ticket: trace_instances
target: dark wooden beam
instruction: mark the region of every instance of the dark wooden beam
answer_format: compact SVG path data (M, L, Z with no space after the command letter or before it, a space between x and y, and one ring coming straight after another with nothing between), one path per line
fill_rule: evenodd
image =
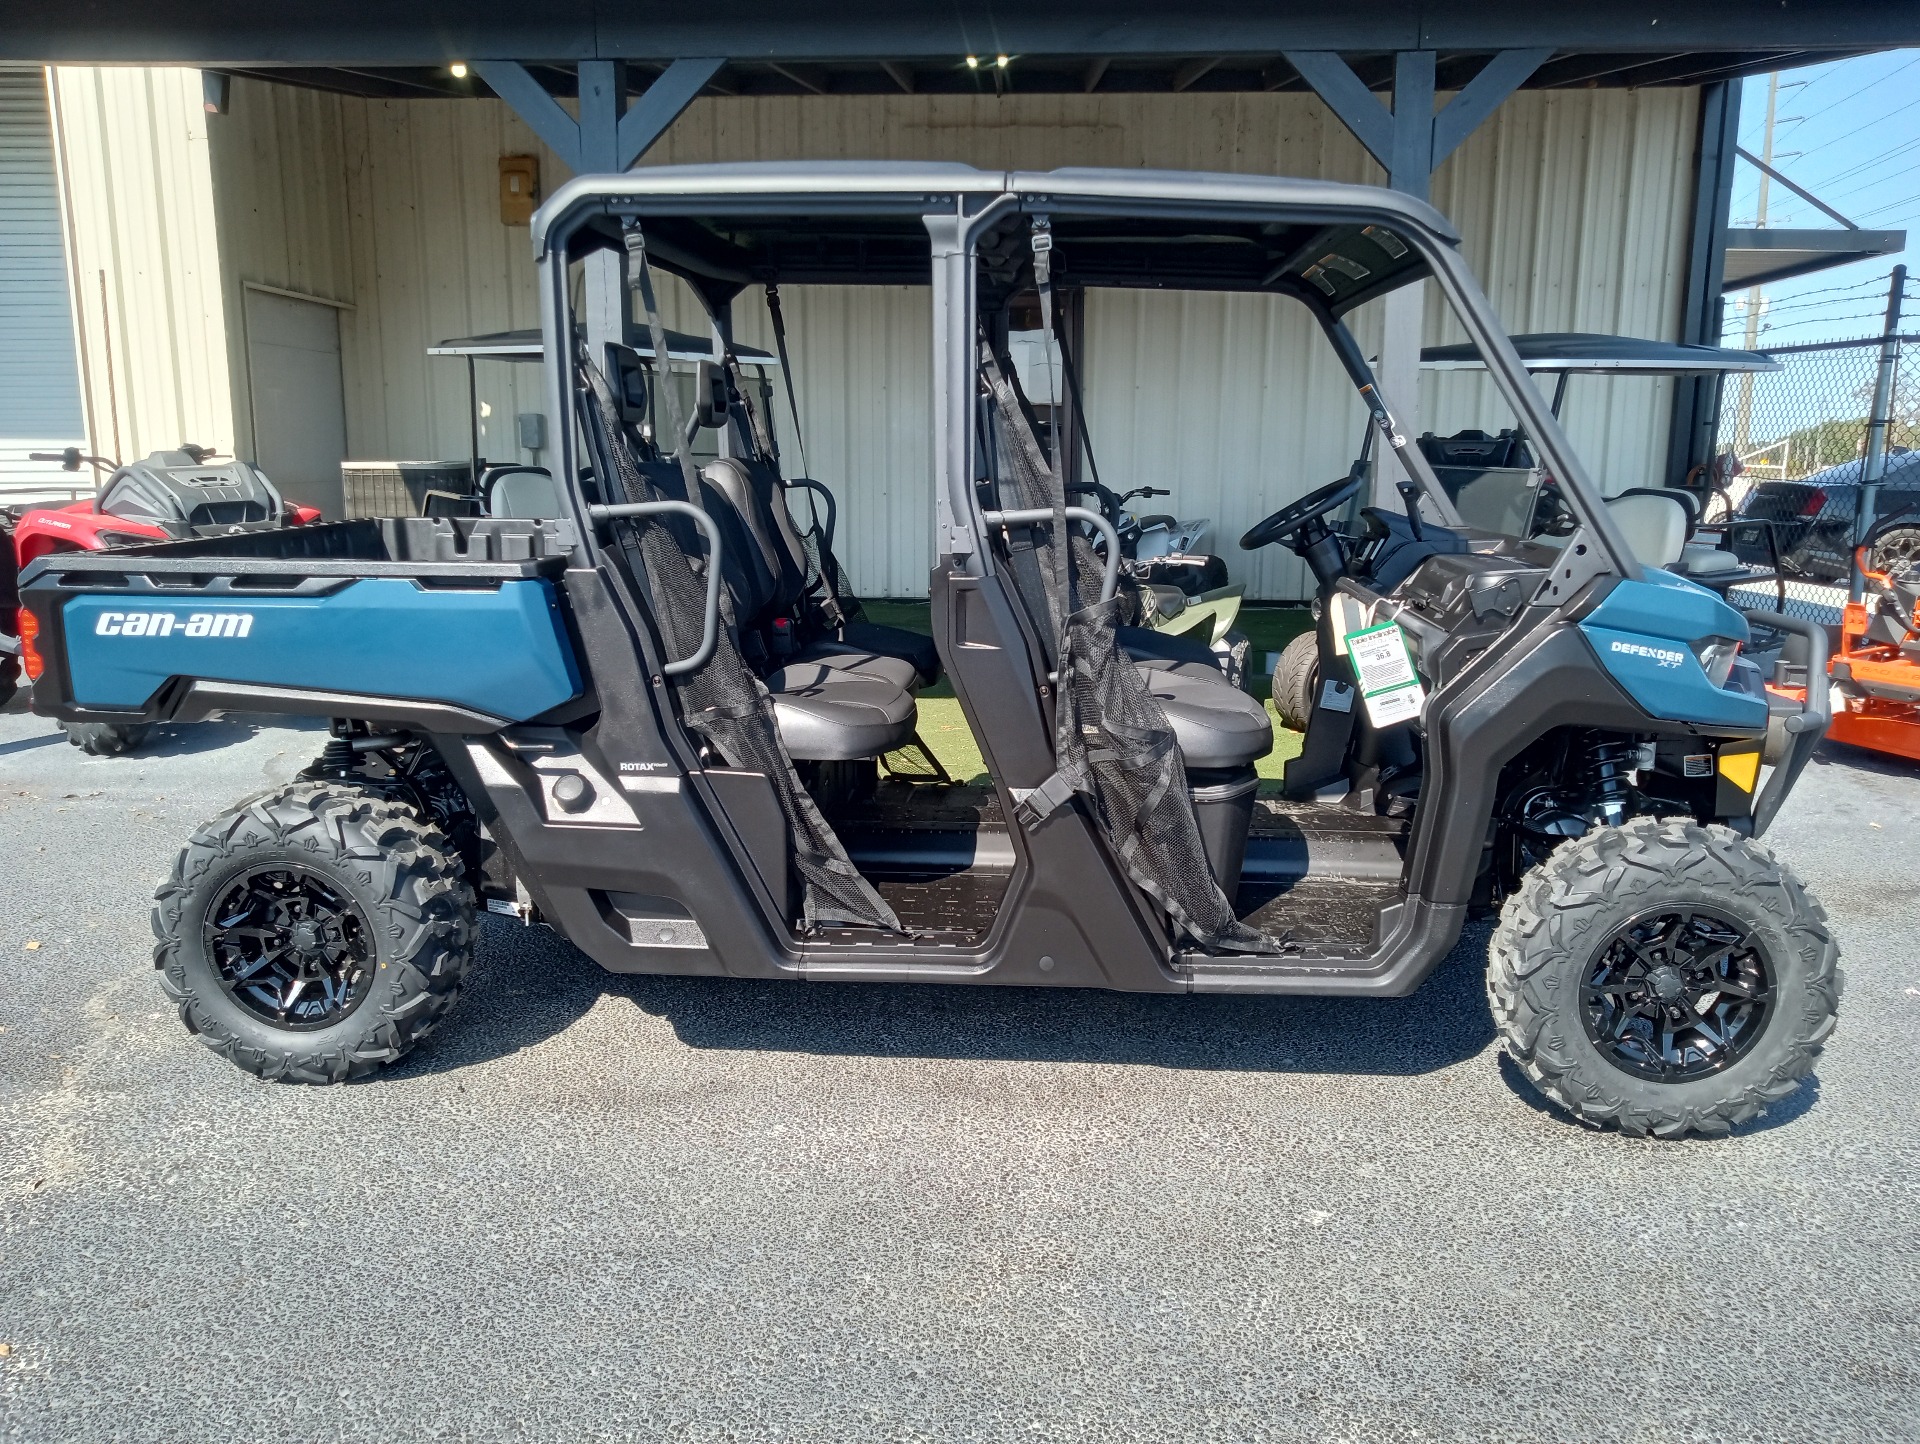
M824 96L828 94L825 72L816 66L768 62L769 69L811 93Z
M1184 92L1195 82L1221 63L1221 57L1191 59L1180 64L1175 70L1172 77L1171 88L1176 93Z

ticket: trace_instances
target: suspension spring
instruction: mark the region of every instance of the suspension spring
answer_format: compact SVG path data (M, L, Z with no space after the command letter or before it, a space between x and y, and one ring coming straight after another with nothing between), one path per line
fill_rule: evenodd
M1600 820L1609 825L1618 825L1624 821L1632 790L1630 775L1637 761L1638 747L1633 740L1616 736L1603 736L1590 743L1585 759L1585 772L1589 795L1594 812Z
M320 755L309 770L312 774L320 776L343 776L354 769L358 760L350 738L336 735L329 738Z

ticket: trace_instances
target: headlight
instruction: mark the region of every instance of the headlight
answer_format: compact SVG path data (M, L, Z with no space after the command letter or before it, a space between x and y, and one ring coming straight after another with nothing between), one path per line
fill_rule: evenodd
M1730 674L1734 662L1741 648L1740 642L1724 638L1714 637L1694 645L1695 654L1713 686L1718 687L1724 686Z

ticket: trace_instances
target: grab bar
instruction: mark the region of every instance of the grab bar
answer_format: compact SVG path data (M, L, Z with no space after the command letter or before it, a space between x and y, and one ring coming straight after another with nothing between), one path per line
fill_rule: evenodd
M683 659L666 663L661 670L666 675L679 675L703 667L713 655L719 636L720 593L723 582L723 542L717 526L705 512L690 503L674 500L593 506L587 508L589 518L597 525L619 519L673 513L689 517L708 540L709 550L701 643L694 653Z
M1758 837L1764 834L1801 772L1806 768L1832 720L1828 673L1829 641L1825 628L1814 622L1780 613L1742 610L1749 624L1790 631L1803 639L1806 647L1806 695L1800 712L1784 719L1783 729L1793 741L1752 805L1753 836Z
M1099 513L1082 507L1068 506L1063 509L1067 519L1089 523L1101 531L1107 543L1104 574L1100 600L1104 603L1112 598L1116 590L1120 558L1120 541L1117 531L1109 520ZM1026 508L1028 509L983 511L981 516L988 525L1029 524L1052 520L1056 513L1054 508Z

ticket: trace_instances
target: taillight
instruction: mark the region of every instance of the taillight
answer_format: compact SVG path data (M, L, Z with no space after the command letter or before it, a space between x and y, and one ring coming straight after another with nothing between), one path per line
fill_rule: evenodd
M1804 517L1815 517L1820 514L1826 505L1827 495L1822 489L1814 488L1804 501L1799 510L1799 516Z
M22 668L29 681L39 681L45 669L44 661L34 644L39 631L37 620L27 608L22 607L17 610L17 622Z

